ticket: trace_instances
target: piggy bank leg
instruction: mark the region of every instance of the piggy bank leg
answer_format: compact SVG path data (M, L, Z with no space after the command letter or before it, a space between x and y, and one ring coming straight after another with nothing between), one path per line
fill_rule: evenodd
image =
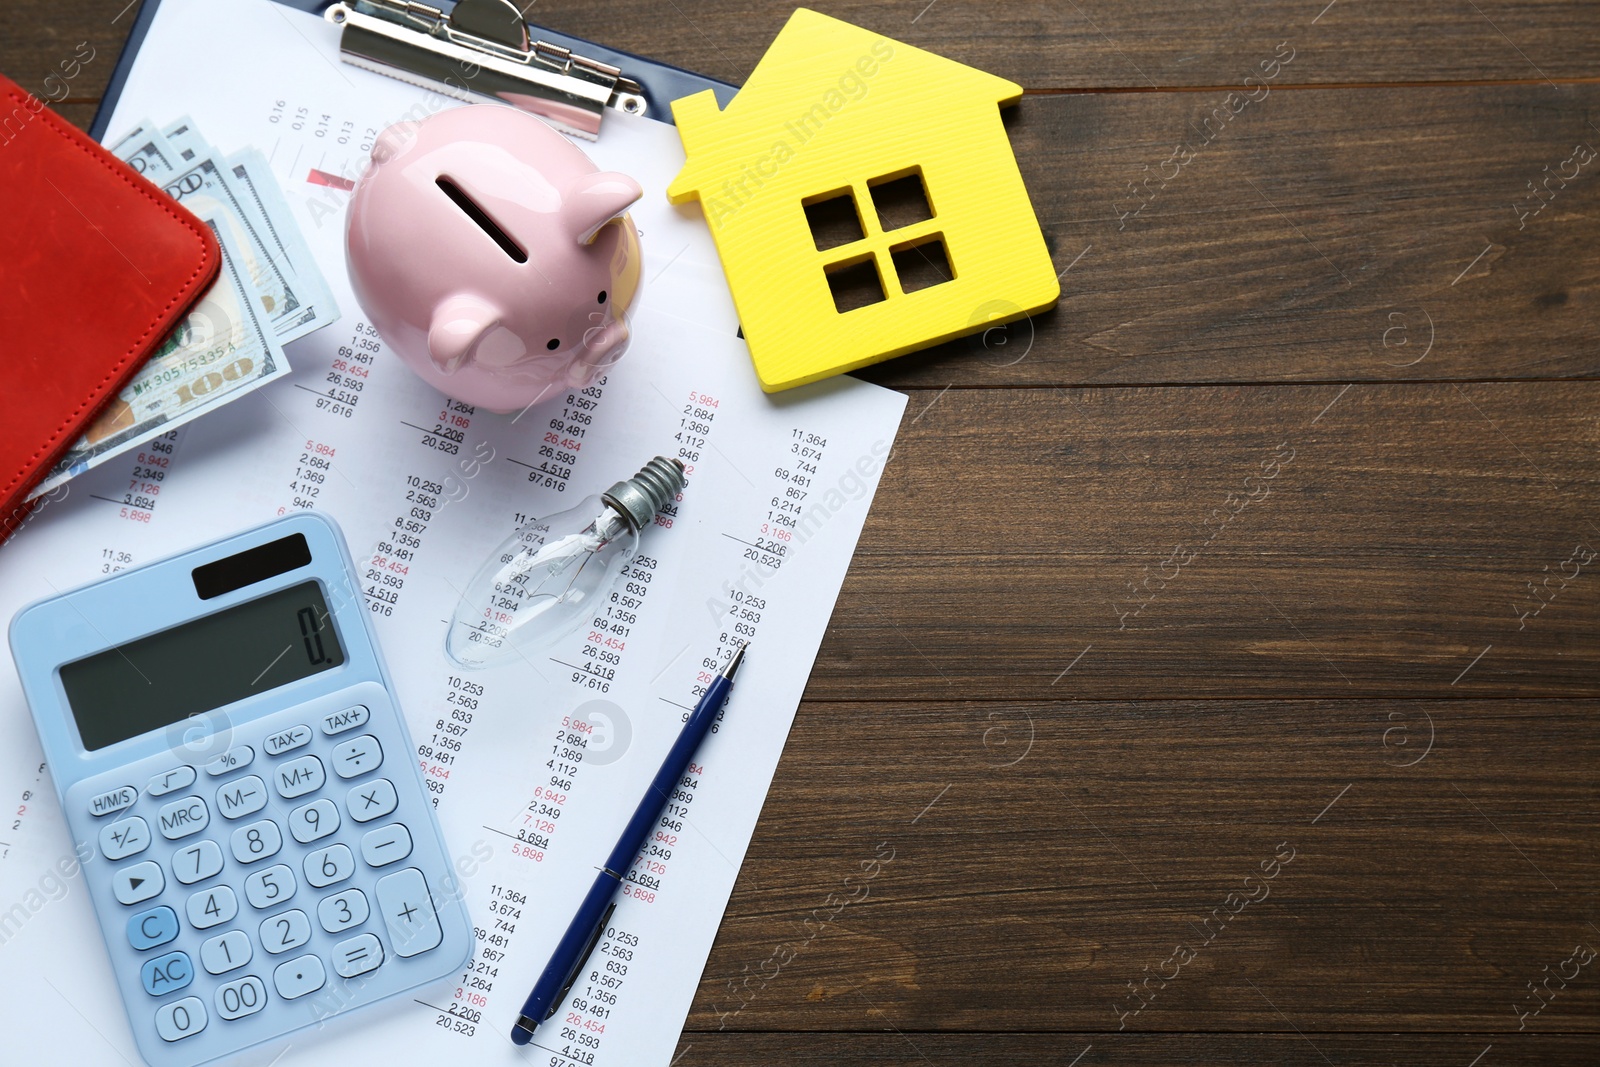
M428 337L429 356L441 374L454 374L473 354L478 343L501 323L502 315L498 308L480 298L463 294L448 298L439 305L433 316Z

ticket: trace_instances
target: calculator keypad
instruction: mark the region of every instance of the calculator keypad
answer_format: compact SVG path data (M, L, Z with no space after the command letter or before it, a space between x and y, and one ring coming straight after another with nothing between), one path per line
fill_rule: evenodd
M120 784L90 797L88 814L105 817L95 824L101 855L109 861L113 896L127 909L119 933L137 956L138 984L161 1040L175 1043L206 1032L254 1027L278 1005L305 998L340 980L361 979L439 947L445 937L429 882L413 857L415 826L394 817L419 808L389 777L379 777L390 735L373 727L367 707L358 706L281 724L203 764L143 768L144 791Z

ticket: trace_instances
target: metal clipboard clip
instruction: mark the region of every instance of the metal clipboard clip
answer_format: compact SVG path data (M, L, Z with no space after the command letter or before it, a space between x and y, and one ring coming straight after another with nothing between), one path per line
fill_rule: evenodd
M326 9L324 19L342 28L340 47L343 61L463 100L485 95L539 116L568 133L597 140L606 106L637 116L647 112L642 87L615 67L574 54L568 48L530 39L527 27L511 0L460 0L449 15L437 8L408 0L344 0Z

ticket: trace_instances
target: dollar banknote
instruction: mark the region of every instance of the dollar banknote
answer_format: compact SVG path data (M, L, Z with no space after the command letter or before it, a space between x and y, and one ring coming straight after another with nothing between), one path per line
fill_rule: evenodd
M167 191L182 201L180 193L225 199L239 220L239 237L255 260L253 268L274 333L286 343L333 321L339 315L329 289L310 254L264 157L250 148L225 159L202 136L192 120L185 116L161 131L184 173L171 181Z
M143 367L132 378L44 480L30 493L30 499L48 492L81 473L286 374L289 368L281 345L258 309L254 287L243 272L240 252L229 228L216 218L201 217L216 235L222 255L218 279Z
M162 134L147 126L140 125L111 147L112 154L125 161L137 172L156 182L172 173L179 157L177 151Z

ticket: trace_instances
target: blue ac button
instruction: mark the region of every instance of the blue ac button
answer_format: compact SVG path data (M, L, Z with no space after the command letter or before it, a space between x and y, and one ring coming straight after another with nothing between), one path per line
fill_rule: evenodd
M185 952L173 952L147 961L141 969L141 977L145 991L150 995L159 997L186 987L193 981L194 973L190 958Z

